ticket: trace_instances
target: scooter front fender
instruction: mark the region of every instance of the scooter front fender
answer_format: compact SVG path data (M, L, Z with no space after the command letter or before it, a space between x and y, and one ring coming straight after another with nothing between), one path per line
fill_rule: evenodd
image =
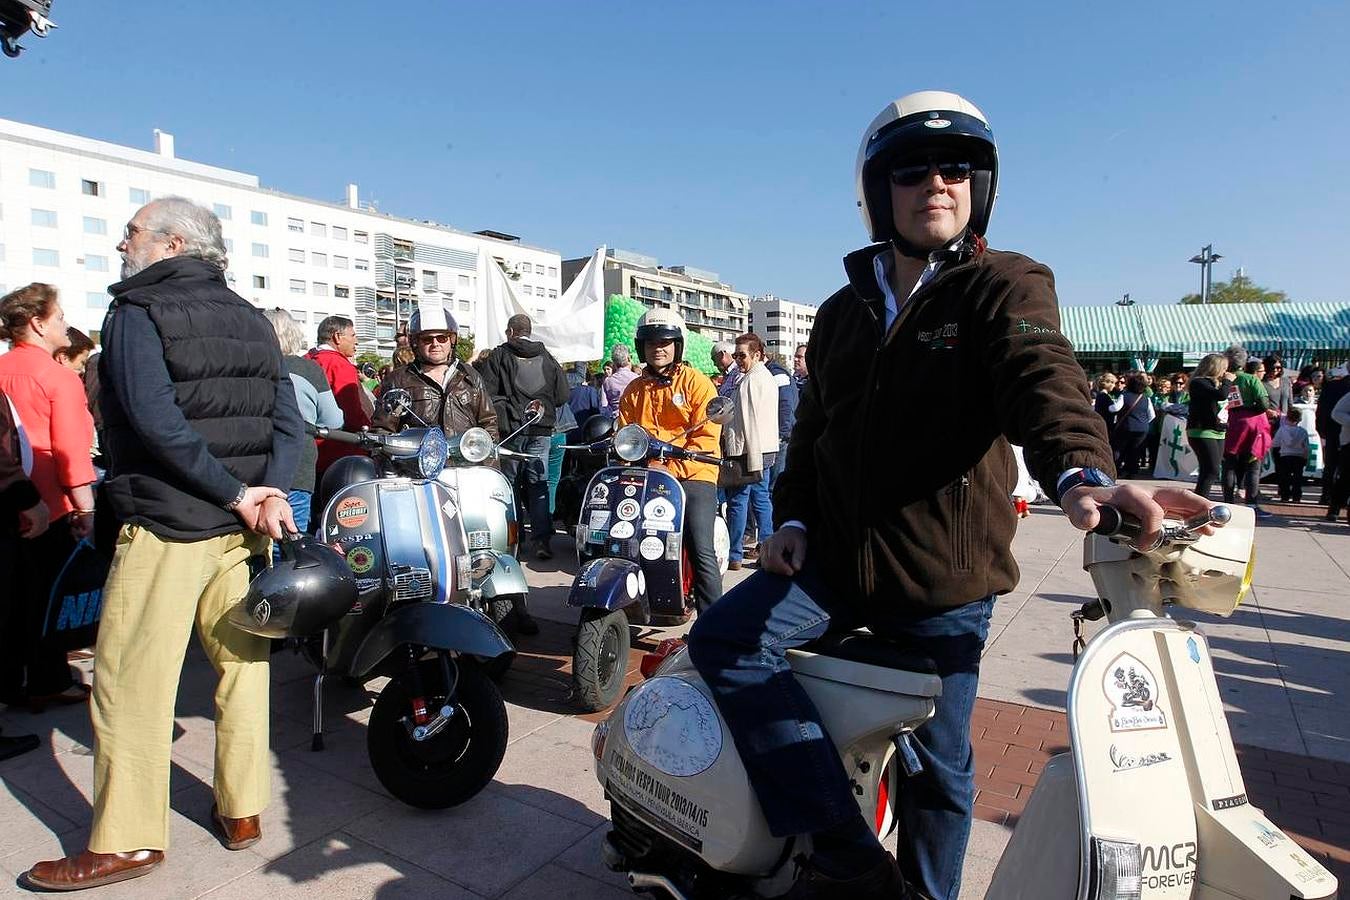
M649 620L651 613L649 600L647 596L645 575L637 564L630 560L611 557L601 557L585 563L576 577L567 601L567 606L608 610L624 609L636 605L637 609L630 611L630 620L644 622Z
M514 557L506 554L497 554L492 571L477 586L482 592L483 597L491 599L498 597L527 594L529 589L522 566Z
M475 610L457 604L415 603L395 609L380 621L364 639L353 660L350 674L358 679L367 677L389 654L402 645L409 644L491 659L516 652L510 642L496 625L487 617Z

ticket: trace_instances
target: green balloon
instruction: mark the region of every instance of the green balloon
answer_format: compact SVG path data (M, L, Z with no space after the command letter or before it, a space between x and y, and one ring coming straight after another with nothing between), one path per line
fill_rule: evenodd
M611 295L606 302L604 336L605 357L608 358L613 347L618 343L628 347L634 360L638 359L634 336L639 319L648 309L640 302L622 295ZM702 334L686 329L685 336L684 360L698 370L709 376L717 373L711 360L712 340Z

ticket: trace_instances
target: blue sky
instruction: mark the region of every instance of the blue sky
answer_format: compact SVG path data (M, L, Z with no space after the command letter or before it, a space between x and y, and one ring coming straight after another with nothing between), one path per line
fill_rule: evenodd
M1342 265L1350 204L1350 4L1309 2L1281 12L1267 2L1140 4L951 3L610 3L331 2L143 3L56 0L52 14L62 27L18 60L0 59L0 116L147 149L155 126L176 134L178 156L256 173L269 188L337 201L350 180L387 212L441 221L466 229L497 228L576 257L604 242L717 272L742 290L817 302L841 283L840 256L867 241L854 207L853 164L862 129L887 101L911 90L933 87L963 92L989 115L1004 164L989 241L1037 257L1055 269L1062 303L1105 303L1128 291L1137 302L1170 302L1198 287L1199 269L1186 260L1208 242L1223 254L1215 280L1242 266L1257 282L1301 300L1350 300Z

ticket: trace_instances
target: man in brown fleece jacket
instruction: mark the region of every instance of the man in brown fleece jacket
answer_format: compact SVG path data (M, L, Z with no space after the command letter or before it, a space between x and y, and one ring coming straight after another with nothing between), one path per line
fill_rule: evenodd
M1165 508L1189 517L1208 509L1208 502L1187 491L1114 484L1108 435L1090 403L1085 380L1063 333L1050 270L1019 254L988 249L984 238L997 188L997 149L986 119L974 105L954 94L926 90L890 103L868 128L858 158L859 205L874 244L845 257L848 284L821 305L806 356L811 378L801 393L788 461L773 494L777 532L761 546L761 569L701 616L689 636L689 655L714 694L774 835L811 834L813 851L788 897L957 897L973 802L973 756L969 735L979 664L995 596L1013 590L1019 575L1010 548L1017 520L1010 499L1017 472L1009 441L1025 446L1028 466L1079 528L1091 529L1104 502L1140 518L1149 533L1159 530ZM853 796L847 776L810 700L793 679L785 651L835 631L865 626L932 659L944 685L935 716L910 742L923 770L907 779L897 803L902 831L898 865L882 848ZM911 405L913 384L940 384L959 402L920 410ZM940 454L912 438L917 416L945 437Z

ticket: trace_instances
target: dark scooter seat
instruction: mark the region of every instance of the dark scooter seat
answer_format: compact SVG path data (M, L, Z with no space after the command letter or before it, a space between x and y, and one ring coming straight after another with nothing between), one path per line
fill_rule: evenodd
M911 646L888 638L878 636L866 631L843 631L826 635L799 648L804 652L871 665L929 675L937 675L935 663L928 657Z

